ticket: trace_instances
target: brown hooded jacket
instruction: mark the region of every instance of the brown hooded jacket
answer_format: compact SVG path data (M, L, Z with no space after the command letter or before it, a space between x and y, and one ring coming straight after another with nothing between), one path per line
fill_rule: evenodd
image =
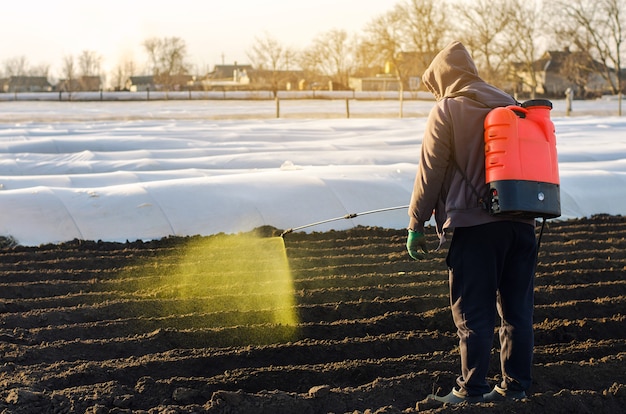
M434 210L437 230L441 243L445 242L446 231L459 227L468 227L507 219L492 216L480 205L480 199L487 201L488 189L485 183L484 129L483 124L485 116L494 107L517 104L512 97L482 80L469 53L461 42L453 42L439 52L423 75L422 81L438 100L429 115L422 143L420 161L409 208L409 229L424 232L424 223L430 220ZM534 220L519 220L533 224Z

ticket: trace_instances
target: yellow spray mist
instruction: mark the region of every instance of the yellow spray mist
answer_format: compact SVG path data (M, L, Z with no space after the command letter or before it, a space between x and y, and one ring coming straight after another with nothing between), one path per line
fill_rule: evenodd
M247 233L234 235L219 235L207 237L193 237L172 247L167 255L157 257L130 270L121 275L123 281L121 289L135 299L142 298L143 307L133 307L144 317L163 320L163 328L186 328L174 325L186 316L197 320L200 316L204 328L256 327L257 337L260 326L264 326L262 338L241 338L241 343L292 340L298 323L293 283L283 239L279 237L260 237ZM277 338L271 338L273 330Z

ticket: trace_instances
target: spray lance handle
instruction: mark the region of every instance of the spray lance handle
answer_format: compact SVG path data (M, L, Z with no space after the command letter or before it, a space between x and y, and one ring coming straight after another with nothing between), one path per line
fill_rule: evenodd
M284 236L293 232L295 230L292 228L290 228L285 230L280 234L281 239L282 238L284 238Z

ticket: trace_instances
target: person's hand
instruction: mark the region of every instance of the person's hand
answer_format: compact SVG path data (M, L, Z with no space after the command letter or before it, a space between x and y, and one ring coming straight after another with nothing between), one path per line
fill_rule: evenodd
M407 250L411 258L415 260L422 260L426 258L428 252L426 246L426 241L425 237L423 233L418 231L409 230L406 244Z

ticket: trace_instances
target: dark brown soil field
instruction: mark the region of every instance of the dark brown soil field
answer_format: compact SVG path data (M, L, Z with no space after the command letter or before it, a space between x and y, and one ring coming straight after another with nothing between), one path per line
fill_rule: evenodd
M211 244L240 236L170 238L147 242L112 243L79 241L35 247L7 247L0 249L0 413L410 413L414 412L557 413L626 413L626 218L601 216L587 219L548 223L543 236L536 279L534 383L528 399L518 402L479 404L453 407L433 406L422 401L429 392L448 393L459 370L457 339L449 310L445 250L420 263L411 261L405 251L405 231L361 227L346 231L285 235L286 259L280 238L249 239L225 252ZM491 380L496 382L498 373L497 340L495 336ZM267 236L280 231L264 228L254 234Z

